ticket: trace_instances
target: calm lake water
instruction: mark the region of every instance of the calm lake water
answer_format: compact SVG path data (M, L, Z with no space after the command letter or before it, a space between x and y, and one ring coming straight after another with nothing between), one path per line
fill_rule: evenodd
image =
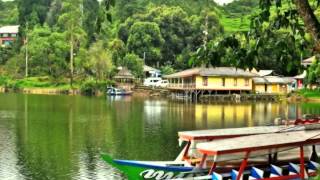
M100 157L100 152L106 152L117 158L144 160L173 160L179 152L177 137L177 131L187 130L218 128L242 127L272 124L274 118L278 117L287 118L295 118L297 114L310 113L320 114L320 104L314 103L295 104L277 103L238 103L198 104L175 102L167 100L156 100L128 97L119 99L100 97L29 95L14 94L0 94L0 179L19 180L31 179L35 180L56 179L60 180L77 179L126 179L122 174L103 162Z

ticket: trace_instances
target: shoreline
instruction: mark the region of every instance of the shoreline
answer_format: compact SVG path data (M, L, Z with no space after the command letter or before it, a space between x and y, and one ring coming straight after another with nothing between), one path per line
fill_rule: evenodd
M89 95L81 92L80 89L70 89L48 88L23 88L19 89L7 88L0 86L0 93L11 93L9 92L27 94L50 95L78 95L87 96ZM277 101L300 102L320 102L320 98L308 98L301 96L291 95L293 96L286 97L286 95L257 94L246 94L246 96L250 96L261 97L259 98L249 98L241 101L245 102L250 101L257 101L261 100L273 102ZM172 97L168 91L168 90L164 89L142 88L137 88L133 90L133 96L142 97L164 97L168 98ZM200 97L198 101L207 102L217 101L222 102L233 102L235 98L218 98L221 96L235 96L233 95L210 95L212 96L205 95L204 97ZM102 96L105 93L98 90L92 94L88 96ZM262 97L273 96L278 98L274 99L276 98L266 99Z

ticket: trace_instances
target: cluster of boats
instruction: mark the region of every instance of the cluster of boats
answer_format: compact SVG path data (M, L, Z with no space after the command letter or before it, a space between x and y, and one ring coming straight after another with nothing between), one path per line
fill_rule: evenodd
M234 180L253 179L276 180L289 179L305 179L317 175L317 171L320 167L319 160L317 153L317 145L320 144L320 117L293 120L281 122L286 125L252 127L210 130L184 131L178 133L180 144L184 144L184 148L174 161L146 161L124 160L114 159L110 156L106 154L102 154L102 158L108 163L126 174L129 179L153 179L157 180L164 179L212 179L217 180L230 179Z

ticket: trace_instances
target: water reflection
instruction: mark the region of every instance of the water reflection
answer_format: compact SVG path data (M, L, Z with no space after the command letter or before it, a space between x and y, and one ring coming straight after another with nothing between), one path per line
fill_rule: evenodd
M319 104L253 103L196 104L175 102L164 100L149 100L131 97L113 98L105 98L69 96L56 96L9 94L0 94L0 179L75 179L124 179L123 175L103 162L100 157L100 152L106 152L117 158L121 158L145 160L169 160L175 158L179 150L177 139L177 131L199 129L237 127L263 125L271 123L275 117L294 118L303 113L319 113L320 109Z

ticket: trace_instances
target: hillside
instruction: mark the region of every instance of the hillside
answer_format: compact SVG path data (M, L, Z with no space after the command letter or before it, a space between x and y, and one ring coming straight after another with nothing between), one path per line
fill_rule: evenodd
M18 22L18 16L17 3L14 1L4 1L0 0L0 26L7 25L17 24Z

